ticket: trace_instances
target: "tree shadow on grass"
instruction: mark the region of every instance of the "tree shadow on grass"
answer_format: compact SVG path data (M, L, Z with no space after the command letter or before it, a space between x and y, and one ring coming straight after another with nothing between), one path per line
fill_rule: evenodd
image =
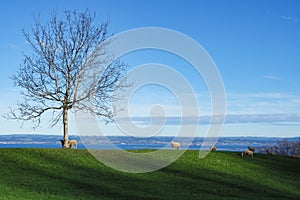
M190 163L185 163L181 160L167 167L155 172L140 174L131 174L117 171L103 165L90 155L86 150L38 149L17 149L12 157L11 150L0 151L0 159L9 165L1 170L0 175L9 175L12 177L2 178L0 181L12 187L18 187L38 195L46 194L50 194L59 199L168 199L188 199L197 198L214 199L235 198L239 199L264 198L296 198L291 194L272 186L264 184L264 182L251 179L244 176L235 175L218 170L215 168L209 169L209 165L205 167L201 166L201 160L196 160L196 164ZM275 162L269 161L264 162L249 159L241 161L235 160L237 165L241 163L251 163L251 166L255 166L256 162L263 163L263 167L266 168ZM229 154L229 156L236 156L233 154ZM263 159L259 155L259 159Z
M59 198L84 199L153 199L155 198L151 194L147 194L147 191L140 191L136 188L130 187L131 184L138 186L136 183L144 182L143 177L135 176L113 170L101 164L92 157L81 157L79 153L86 153L78 151L78 154L74 151L56 152L52 153L48 151L30 150L18 150L19 155L20 154L17 160L4 154L1 159L5 160L11 166L11 178L7 179L6 184L15 187L17 183L11 180L18 180L17 187L38 194L49 193ZM25 158L28 151L30 151L31 156L30 161L26 159L22 159L22 153ZM76 158L79 154L82 159L77 160ZM86 161L89 163L82 163Z
M293 178L294 182L296 182L294 176L299 176L299 173L289 174L289 176L284 176L285 174L280 174L280 170L275 172L279 174L268 174L268 164L261 166L256 166L263 162L261 160L249 159L236 160L238 155L234 153L229 154L224 152L235 160L227 157L224 162L232 161L236 165L241 165L240 168L244 168L250 175L245 176L242 171L234 172L234 168L227 171L211 165L211 167L202 165L200 158L198 162L193 170L187 169L175 169L179 167L177 163L168 167L163 169L162 171L169 174L176 174L191 183L194 182L199 184L199 191L206 193L221 199L226 198L251 199L259 197L264 198L294 199L300 197L299 194L289 192L284 189L277 186L265 183L264 180L269 179L268 181L276 181L281 176L283 181L289 178L287 177ZM252 173L254 177L259 174L263 177L250 178ZM297 166L296 162L286 166ZM257 169L260 169L259 173L256 172ZM291 182L290 187L294 186ZM274 162L269 163L274 165ZM280 168L281 171L284 168Z

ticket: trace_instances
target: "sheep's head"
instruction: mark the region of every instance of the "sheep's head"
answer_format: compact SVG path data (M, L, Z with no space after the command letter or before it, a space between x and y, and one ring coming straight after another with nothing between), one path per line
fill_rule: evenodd
M60 139L62 140L59 140L63 146L64 144L64 140Z

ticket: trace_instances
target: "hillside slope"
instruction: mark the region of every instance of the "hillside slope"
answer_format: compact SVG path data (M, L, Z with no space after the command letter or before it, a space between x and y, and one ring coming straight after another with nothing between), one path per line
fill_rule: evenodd
M198 151L188 151L178 160L169 166L156 172L140 174L131 174L117 171L107 167L96 160L85 150L81 150L43 149L0 149L0 199L173 199L254 199L300 199L300 159L287 157L255 154L255 158L241 158L239 153L225 152L212 152L202 160L198 158Z

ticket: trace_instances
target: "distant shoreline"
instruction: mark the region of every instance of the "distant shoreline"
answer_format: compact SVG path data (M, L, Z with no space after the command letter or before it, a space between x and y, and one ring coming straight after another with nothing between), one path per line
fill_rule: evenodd
M39 137L43 136L56 137L62 137L62 133L57 134L39 133L0 133L0 138L3 136L12 136L16 137L18 136L22 137L27 136L32 136ZM298 136L229 136L211 137L212 138L266 138L283 139L287 138L288 139L295 139L299 138L300 140L300 135ZM117 135L110 135L100 136L96 134L92 135L84 135L80 136L76 134L69 134L69 137L113 137L129 137L131 136ZM172 138L177 137L175 136L165 135L161 135L153 138L167 137ZM193 138L208 138L206 137L199 137L197 136ZM142 137L142 136L139 138L149 138L147 137ZM191 138L189 137L184 137L184 136L181 138Z
M152 149L172 149L170 142L173 140L180 142L182 149L196 150L205 149L209 149L208 143L205 142L204 138L197 137L193 138L164 136L145 138L140 138L125 136L109 136L105 137L101 136L82 136L82 137L71 135L70 134L69 139L76 139L78 142L78 148L83 149L87 148L90 149L100 149L107 150L114 149L129 150ZM61 145L59 141L63 136L59 135L26 134L10 134L8 135L0 135L0 148L61 148ZM253 146L259 149L264 149L264 147L276 145L276 142L284 138L272 137L244 137L221 137L217 139L216 148L220 151L241 151L249 146ZM300 137L295 137L293 138L288 138L288 140L299 140Z
M145 145L139 144L115 144L115 148L113 149L117 148L121 150L133 150L152 149L156 150L159 149L172 149L172 147L168 145L150 144L143 144ZM3 148L61 148L61 145L57 144L46 143L44 144L38 143L40 144L32 143L24 143L8 144L0 143L0 149ZM241 151L246 148L248 147L244 145L217 145L217 150L220 151ZM89 144L85 146L84 144L78 144L78 149L93 149L108 150L112 150L111 146L103 144L97 144L95 145ZM181 150L182 149L193 150L199 150L203 147L200 145L192 145L188 146L182 146Z

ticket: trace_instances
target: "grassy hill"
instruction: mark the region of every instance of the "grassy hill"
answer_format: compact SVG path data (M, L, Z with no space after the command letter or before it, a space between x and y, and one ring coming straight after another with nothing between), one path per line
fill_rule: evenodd
M0 149L0 199L173 199L277 199L300 199L300 158L255 154L255 158L241 158L239 153L225 152L212 152L202 160L198 158L198 151L188 151L179 159L168 167L155 172L140 174L131 174L117 171L107 167L96 160L85 150L79 150L45 149Z

